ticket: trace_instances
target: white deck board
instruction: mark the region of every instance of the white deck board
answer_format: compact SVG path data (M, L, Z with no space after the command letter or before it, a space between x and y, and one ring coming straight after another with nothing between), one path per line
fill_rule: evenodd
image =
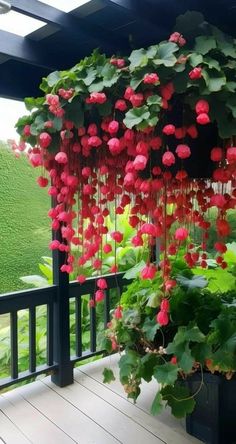
M86 444L196 444L201 442L186 434L183 423L172 418L168 410L158 417L151 416L149 412L150 405L158 387L156 382L142 384L140 399L135 406L132 401L128 400L118 379L110 384L103 384L102 372L104 367L109 367L118 375L117 355L84 365L74 370L75 383L61 389L51 382L50 377L19 387L0 396L0 444L17 444L69 444L73 443Z

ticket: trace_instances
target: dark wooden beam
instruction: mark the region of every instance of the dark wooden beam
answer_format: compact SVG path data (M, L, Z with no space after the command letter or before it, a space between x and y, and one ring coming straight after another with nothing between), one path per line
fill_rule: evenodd
M11 0L12 8L15 11L37 19L58 27L65 31L66 33L76 35L79 31L80 37L82 33L85 39L95 38L97 42L97 47L105 45L109 45L113 48L121 49L127 46L127 40L123 38L118 37L109 30L106 30L96 24L91 25L82 18L76 17L69 13L65 13L60 10L45 4L37 0ZM91 9L92 7L92 1L91 3Z
M34 65L47 68L53 70L58 68L58 61L60 60L60 56L56 57L53 53L47 53L43 52L41 48L39 43L31 41L29 39L18 36L9 32L0 30L0 53L11 58L15 59Z

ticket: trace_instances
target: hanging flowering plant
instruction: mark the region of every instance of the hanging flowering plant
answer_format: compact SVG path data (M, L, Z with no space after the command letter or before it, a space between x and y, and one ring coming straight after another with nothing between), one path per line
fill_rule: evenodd
M14 150L26 150L30 163L41 171L38 181L39 186L46 187L55 204L49 211L55 238L50 244L50 248L65 251L65 262L60 269L65 272L77 271L79 283L84 282L82 267L89 262L100 275L104 256L123 242L123 232L115 230L109 234L105 217L114 212L117 218L129 207L129 224L137 230L132 242L134 247L140 246L149 251L149 259L141 271L141 279L153 279L158 271L153 254L153 248L158 241L164 257L159 265L162 281L162 295L165 300L171 296L171 258L181 247L186 246L185 260L190 268L199 263L203 268L208 267L206 253L209 224L207 217L209 208L214 207L216 216L215 222L218 239L215 244L218 264L224 269L227 265L222 256L226 249L225 241L231 230L227 217L227 211L236 207L236 145L234 141L236 134L236 48L235 41L207 23L193 40L186 41L180 29L173 33L168 40L152 46L132 51L129 57L116 57L108 58L96 51L69 70L52 73L39 85L44 97L25 99L25 105L32 114L20 118L16 126L21 138L20 146L14 145ZM202 232L201 252L197 254L194 238L190 241L194 225ZM104 299L104 290L98 280L93 304ZM169 321L161 307L158 322L165 324ZM111 266L111 272L118 272L116 260ZM72 245L78 248L78 256L72 254Z

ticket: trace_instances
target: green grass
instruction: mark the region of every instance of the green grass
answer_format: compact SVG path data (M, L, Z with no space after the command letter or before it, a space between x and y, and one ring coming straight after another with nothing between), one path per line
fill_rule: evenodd
M49 255L48 244L50 237L50 224L47 212L50 206L50 200L45 189L41 189L36 182L36 178L40 174L39 169L33 169L29 164L24 154L17 160L9 148L8 150L3 143L0 143L0 294L12 291L26 288L26 285L21 282L19 278L24 275L38 274L38 266L41 256L45 255Z

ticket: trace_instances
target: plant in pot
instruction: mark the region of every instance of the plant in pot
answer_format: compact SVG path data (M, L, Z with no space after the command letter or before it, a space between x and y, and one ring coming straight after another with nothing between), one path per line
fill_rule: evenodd
M140 393L142 380L149 382L154 378L157 382L156 393L150 408L154 415L160 413L164 407L169 406L173 415L179 418L187 415L186 424L188 432L207 443L216 444L231 444L235 443L236 373L236 301L235 278L229 271L223 270L220 279L228 282L223 293L215 289L204 276L196 274L188 269L182 259L174 260L170 283L172 287L170 300L168 292L163 300L163 283L160 277L156 277L152 280L142 280L139 275L122 295L119 305L114 311L102 344L108 352L122 352L119 362L119 378L128 397L136 400ZM104 381L109 382L115 378L111 369L104 369ZM211 280L214 280L214 274L218 274L218 268L214 268ZM217 283L221 284L218 277Z

